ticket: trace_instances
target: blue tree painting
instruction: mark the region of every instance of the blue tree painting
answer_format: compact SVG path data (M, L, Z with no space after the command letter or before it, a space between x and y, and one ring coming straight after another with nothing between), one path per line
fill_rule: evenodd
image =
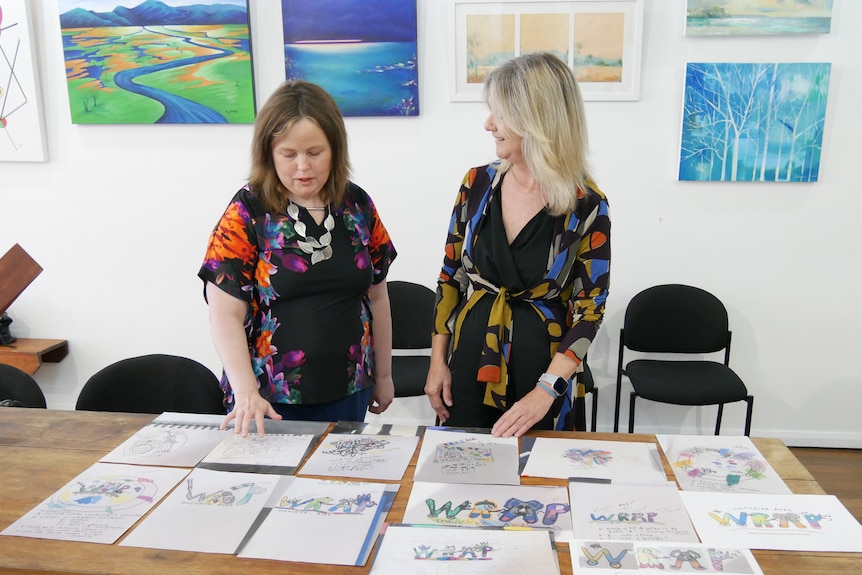
M768 63L746 64L724 63L691 63L687 65L679 174L679 180L729 181L817 182L819 173L830 70L830 63Z
M320 85L334 97L344 116L415 116L419 114L417 55L417 17L416 0L282 0L285 74L287 79L303 79Z

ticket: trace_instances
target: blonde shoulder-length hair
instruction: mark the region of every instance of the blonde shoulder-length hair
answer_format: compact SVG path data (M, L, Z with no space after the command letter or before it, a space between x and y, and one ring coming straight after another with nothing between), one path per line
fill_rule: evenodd
M331 148L332 157L330 176L321 191L322 200L338 205L342 202L350 172L346 130L342 116L335 100L321 86L301 80L293 80L282 83L269 98L255 118L252 146L252 165L249 180L250 187L261 199L268 210L277 213L284 212L288 203L288 192L280 180L276 172L273 159L273 144L300 120L307 119L316 124L324 133Z
M574 75L567 65L551 53L533 53L514 58L491 71L484 81L484 95L486 103L495 115L502 118L508 131L522 139L522 153L529 169L539 186L548 205L547 210L553 215L562 215L574 211L579 197L579 190L588 194L587 180L591 180L587 163L588 142L583 101ZM508 163L504 161L501 170L509 169Z

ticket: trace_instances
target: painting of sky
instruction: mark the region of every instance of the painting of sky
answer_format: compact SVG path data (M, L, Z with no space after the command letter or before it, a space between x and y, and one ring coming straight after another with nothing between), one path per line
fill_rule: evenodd
M688 0L686 35L765 35L788 34L818 34L829 33L831 26L832 0Z

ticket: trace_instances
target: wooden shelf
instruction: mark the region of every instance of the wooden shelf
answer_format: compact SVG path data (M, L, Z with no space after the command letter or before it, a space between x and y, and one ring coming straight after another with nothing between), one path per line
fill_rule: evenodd
M19 338L9 346L0 346L0 363L11 365L20 369L32 375L36 372L43 362L56 363L62 360L68 353L68 340L48 339L39 339Z

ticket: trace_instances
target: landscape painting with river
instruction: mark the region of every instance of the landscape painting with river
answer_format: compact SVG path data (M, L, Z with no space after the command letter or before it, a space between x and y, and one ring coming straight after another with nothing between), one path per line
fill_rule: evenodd
M255 112L247 0L217 0L213 2L198 0L147 0L131 8L103 0L58 0L72 122L78 124L227 123L253 123Z

